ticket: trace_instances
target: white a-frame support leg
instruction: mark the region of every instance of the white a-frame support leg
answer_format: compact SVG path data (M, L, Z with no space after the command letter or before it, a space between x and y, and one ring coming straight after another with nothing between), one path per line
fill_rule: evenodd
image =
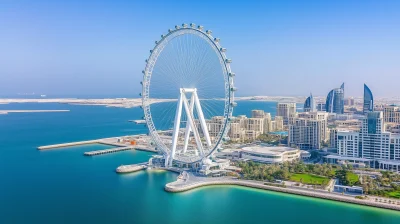
M175 154L178 137L179 133L181 117L182 109L182 103L183 99L182 96L182 92L179 97L177 106L174 124L172 140L172 144L171 155L169 155L167 159L169 160L169 166L172 166L172 162Z
M183 153L187 152L188 142L189 144L190 133L193 132L196 142L197 148L196 155L198 151L203 156L203 147L200 136L198 130L196 126L193 112L195 106L197 112L200 124L208 147L211 147L211 142L207 126L205 120L204 116L197 93L197 89L180 88L180 95L178 101L175 119L173 131L171 155L168 156L169 163L170 167L175 156L178 139L181 119L182 111L182 105L184 108L188 118L185 131L184 144ZM192 93L192 95L189 103L186 97L186 93Z
M184 147L183 152L185 153L187 150L189 140L191 131L192 130L191 127L190 122L187 122L186 126L184 142ZM193 93L190 101L190 114L193 115L194 105L195 104L194 101L194 97L195 97ZM196 151L196 156L197 154L197 149Z

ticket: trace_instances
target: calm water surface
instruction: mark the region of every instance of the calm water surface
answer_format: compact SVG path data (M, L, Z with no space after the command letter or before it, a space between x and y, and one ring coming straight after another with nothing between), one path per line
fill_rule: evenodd
M177 194L166 193L163 189L165 184L176 179L177 174L161 171L141 172L125 175L117 175L114 171L118 165L147 161L152 154L138 151L128 151L92 157L82 156L85 151L109 148L103 145L90 145L43 151L35 150L38 146L59 143L148 132L144 126L126 122L130 119L140 119L142 113L139 108L128 109L91 106L76 106L60 104L11 104L0 105L0 109L71 109L68 113L37 113L0 115L0 223L268 223L272 221L280 223L311 223L320 222L325 224L350 223L376 224L381 223L400 224L400 212L391 211L284 194L239 187L208 187ZM250 114L250 109L262 109L273 112L276 104L261 102L240 102L234 114Z

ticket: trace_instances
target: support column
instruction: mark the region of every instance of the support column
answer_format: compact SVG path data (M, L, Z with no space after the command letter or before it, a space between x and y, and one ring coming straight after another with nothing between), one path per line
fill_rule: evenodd
M188 145L189 140L192 127L191 129L191 127L190 122L187 122L186 127L184 142L183 154L184 153L187 151ZM194 104L195 106L194 100L195 102L194 97L195 97L194 94L192 94L190 102L190 110L191 116L193 116Z
M176 150L177 143L179 134L180 124L181 119L183 95L182 90L181 91L178 101L177 106L175 119L173 133L172 141L172 145L171 154L169 160L169 166L172 166L172 161L173 161Z
M196 106L196 107L198 114L201 126L206 140L208 147L211 147L211 142L209 134L205 120L200 103L197 93L197 89L193 94L194 94L195 98L194 98Z

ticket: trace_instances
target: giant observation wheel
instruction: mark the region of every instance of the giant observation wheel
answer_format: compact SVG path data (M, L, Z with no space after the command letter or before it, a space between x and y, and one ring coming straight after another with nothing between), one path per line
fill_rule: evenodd
M234 78L235 74L231 72L230 64L231 60L226 57L226 49L221 47L219 38L213 38L211 30L206 30L201 26L181 24L182 26L175 26L175 29L170 29L167 34L161 35L161 39L155 42L155 46L146 62L146 66L143 72L142 91L142 105L147 126L153 142L166 159L166 165L172 165L172 161L188 164L198 162L208 157L219 148L222 142L228 140L229 123L235 105L234 100Z

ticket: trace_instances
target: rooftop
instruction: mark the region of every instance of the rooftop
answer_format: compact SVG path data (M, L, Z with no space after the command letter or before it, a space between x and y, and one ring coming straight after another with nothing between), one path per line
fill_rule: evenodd
M285 152L299 150L294 148L288 147L274 147L256 146L252 146L250 147L246 147L242 148L243 151L250 152L261 153L266 154L279 155Z

